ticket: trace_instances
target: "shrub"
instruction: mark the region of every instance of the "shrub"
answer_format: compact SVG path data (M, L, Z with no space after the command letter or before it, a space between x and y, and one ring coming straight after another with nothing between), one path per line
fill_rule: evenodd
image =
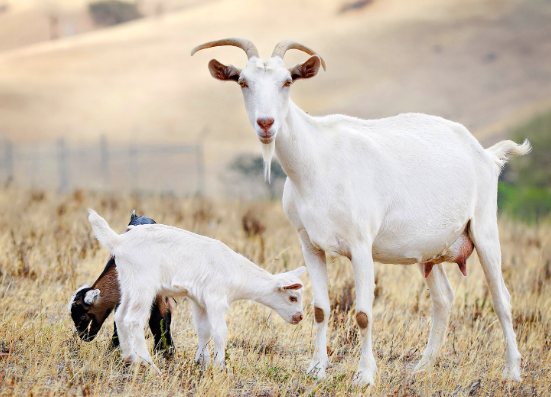
M273 199L281 195L284 180L286 179L286 174L277 160L273 159L271 166L271 183L265 182L264 177L263 160L261 156L256 156L247 154L243 154L236 157L229 165L229 170L239 176L240 184L244 180L249 184L249 188L253 188L253 190L267 190L268 196ZM233 185L234 181L229 182Z
M512 160L510 164L504 169L498 189L498 204L501 210L513 217L532 223L551 214L551 111L534 118L516 128L511 135L516 142L521 142L525 139L530 139L533 149L530 154Z
M498 203L503 211L513 217L524 221L528 223L533 223L547 216L551 211L551 189L534 186L513 185L500 182L498 190Z
M117 0L105 0L94 2L89 4L89 12L92 18L97 25L107 26L111 26L137 19L141 18L142 15L135 4Z

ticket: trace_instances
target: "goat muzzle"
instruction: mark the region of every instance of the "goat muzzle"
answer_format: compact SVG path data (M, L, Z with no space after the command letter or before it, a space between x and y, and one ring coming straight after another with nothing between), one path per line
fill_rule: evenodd
M257 118L257 123L262 130L268 135L268 132L272 126L274 122L274 119L272 118L259 118L258 120ZM270 136L274 134L269 134Z
M296 313L292 318L292 323L296 325L296 324L300 323L300 322L303 318L303 314L301 313Z

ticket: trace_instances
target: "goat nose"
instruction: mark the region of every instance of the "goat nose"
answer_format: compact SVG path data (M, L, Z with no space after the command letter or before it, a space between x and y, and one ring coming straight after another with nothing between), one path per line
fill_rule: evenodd
M298 324L303 318L303 314L301 313L296 313L292 318L294 322Z
M257 118L257 123L263 131L268 132L269 128L270 129L274 122L274 119L272 118L259 118L258 120Z

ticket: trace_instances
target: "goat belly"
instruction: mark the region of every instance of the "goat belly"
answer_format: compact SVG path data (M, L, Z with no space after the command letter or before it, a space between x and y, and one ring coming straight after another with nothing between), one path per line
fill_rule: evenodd
M474 248L474 246L466 231L452 244L453 245L440 256L423 263L424 269L424 273L425 279L429 275L434 265L444 262L456 263L464 276L467 276L467 271L466 262L472 253Z

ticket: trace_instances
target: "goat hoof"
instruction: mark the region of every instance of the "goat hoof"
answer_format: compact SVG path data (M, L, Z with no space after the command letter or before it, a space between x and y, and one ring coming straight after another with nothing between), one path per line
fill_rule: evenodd
M431 366L430 360L422 358L416 366L414 367L413 372L414 373L420 372L424 372L429 370Z
M157 376L161 376L162 374L162 373L158 367L154 364L150 364L150 369L154 371L155 372Z
M522 379L520 373L520 368L516 366L506 366L504 370L502 375L503 379L510 381L521 382L522 382Z
M326 377L326 372L327 364L324 364L320 362L312 362L307 371L307 374L318 379L322 379Z
M374 385L374 380L373 375L371 371L367 370L368 371L359 371L355 373L353 380L353 386L357 387L372 386Z

